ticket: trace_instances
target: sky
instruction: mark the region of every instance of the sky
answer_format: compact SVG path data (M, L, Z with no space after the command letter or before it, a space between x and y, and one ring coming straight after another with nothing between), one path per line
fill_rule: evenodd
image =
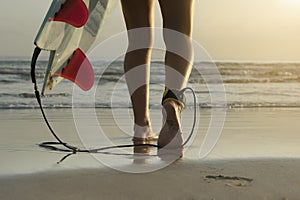
M196 0L195 6L194 40L203 46L214 60L266 61L300 61L300 0ZM0 31L1 35L0 40L0 58L15 57L13 58L23 57L30 58L34 47L33 41L47 10L52 0L26 0L6 1L2 0L0 3L0 14L1 24ZM124 22L119 4L107 20L101 36L104 38L112 36L125 30ZM161 21L158 4L156 7L156 26L161 26Z

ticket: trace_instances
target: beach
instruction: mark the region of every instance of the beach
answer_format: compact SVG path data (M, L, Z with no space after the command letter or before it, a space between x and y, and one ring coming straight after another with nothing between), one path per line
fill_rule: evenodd
M300 200L300 62L299 58L300 46L300 0L264 1L184 1L152 1L133 7L125 1L104 0L98 1L87 0L67 1L1 1L2 31L0 57L0 200L192 200ZM162 99L166 98L165 89L180 89L180 99L184 100L184 110L181 114L183 145L176 149L158 148L157 140L132 140L134 121L149 122L133 115L131 95L145 83L150 93L146 93L153 132L159 133L162 126ZM142 24L151 26L151 30L141 34L145 28ZM174 124L171 116L165 120ZM169 33L173 29L178 33ZM43 108L46 114L43 120Z
M200 118L196 134L191 143L184 153L184 157L162 168L144 173L129 173L116 169L118 162L112 168L93 155L84 153L79 153L71 156L61 163L56 164L66 153L52 151L40 148L37 144L46 141L55 141L45 125L38 109L7 109L1 110L1 143L0 153L1 157L0 184L0 199L298 199L300 182L300 149L299 145L300 137L299 133L300 127L298 121L300 114L300 108L241 108L227 110L224 126L216 145L210 153L204 158L199 157L200 146L208 129L212 111L211 109L200 109ZM82 145L81 136L77 132L73 116L72 109L46 109L47 115L54 128L64 140L76 145ZM132 125L126 122L126 118L120 115L122 127L118 127L112 115L112 109L96 109L98 119L104 131L109 129L110 139L115 144L124 144L130 143L130 136L120 135L125 126L129 131ZM146 156L137 158L139 162L134 162L134 156L112 154L106 156L110 158L128 161L127 166L146 167L151 164L151 158L159 163L164 161L157 157L155 148L150 159ZM183 112L184 120L183 129L188 131L193 117L192 109ZM154 119L155 125L160 119L160 109L152 109L151 114ZM125 149L128 154L132 153L132 149Z

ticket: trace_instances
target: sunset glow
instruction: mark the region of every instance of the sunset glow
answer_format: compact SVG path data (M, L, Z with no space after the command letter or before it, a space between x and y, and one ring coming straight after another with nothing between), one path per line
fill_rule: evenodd
M300 0L283 0L283 2L292 6L300 6Z

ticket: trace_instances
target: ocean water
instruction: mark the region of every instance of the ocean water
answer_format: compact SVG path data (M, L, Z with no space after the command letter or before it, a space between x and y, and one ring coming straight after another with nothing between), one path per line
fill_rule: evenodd
M188 86L192 87L195 91L197 96L197 103L201 108L222 107L232 108L249 107L300 107L300 63L292 62L223 62L219 61L214 63L208 62L195 62ZM33 87L30 77L30 60L10 59L12 60L0 60L0 109L38 108L38 105L33 93ZM98 108L131 107L129 100L129 96L123 74L123 61L117 61L110 63L107 61L92 61L93 66L95 73L95 91L94 95L95 101L93 104L87 102L86 96L76 97L77 106L86 107L94 106ZM73 90L74 84L67 80L64 80L52 91L45 96L42 100L44 107L49 108L71 108L73 104ZM164 87L164 69L162 61L154 61L151 66L150 93L150 104L151 108L159 108L162 94ZM47 63L46 61L39 61L37 64L37 77L40 89L41 88ZM193 103L191 93L187 93L187 105L192 107Z

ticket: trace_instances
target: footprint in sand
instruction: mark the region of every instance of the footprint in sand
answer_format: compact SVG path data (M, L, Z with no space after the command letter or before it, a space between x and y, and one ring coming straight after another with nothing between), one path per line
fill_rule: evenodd
M250 186L253 180L254 179L249 178L233 176L226 176L220 175L216 176L212 175L207 175L206 177L205 175L205 180L212 180L224 182L226 186L227 185L233 187L245 187Z

